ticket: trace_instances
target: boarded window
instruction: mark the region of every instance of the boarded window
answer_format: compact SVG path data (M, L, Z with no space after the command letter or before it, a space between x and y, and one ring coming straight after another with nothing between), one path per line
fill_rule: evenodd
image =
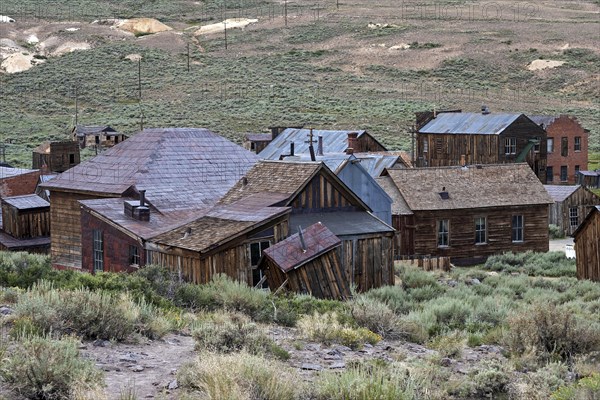
M512 241L515 242L523 242L524 238L524 231L523 216L521 215L514 215L512 218Z
M568 156L568 139L567 137L563 137L561 140L561 156L566 157Z
M442 154L443 152L443 142L442 138L436 138L435 143L436 147L436 151L438 154Z
M568 179L568 167L566 166L561 166L560 180L564 182L566 182Z
M253 278L253 286L255 286L262 280L263 276L263 271L257 268L259 262L262 255L262 252L270 246L270 241L260 241L260 242L249 243L250 258ZM261 288L265 289L269 287L265 279L262 284Z
M93 230L93 248L94 272L104 271L103 245L103 232L100 230Z
M487 229L486 218L484 217L477 217L479 218L475 218L475 243L478 244L483 244L487 242Z
M574 151L581 151L581 137L575 137L574 140Z
M576 227L579 225L579 221L578 208L576 207L570 207L569 210L569 214L570 226L572 227Z
M135 265L139 266L140 264L140 260L139 249L138 247L133 245L129 245L129 264L131 265Z
M428 153L428 141L429 140L425 139L423 141L423 153Z
M549 153L553 153L554 151L554 139L552 138L548 138L547 141L547 152Z
M438 247L445 247L449 246L449 220L439 220L438 222L438 226L437 239Z
M512 137L507 137L509 138L505 138L505 154L509 155L510 154L516 154L517 142L516 138Z

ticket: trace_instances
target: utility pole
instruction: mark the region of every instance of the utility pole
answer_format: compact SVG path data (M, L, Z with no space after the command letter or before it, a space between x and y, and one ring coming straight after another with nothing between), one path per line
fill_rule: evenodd
M74 87L75 103L75 127L79 126L78 125L78 86L76 86Z
M414 167L415 163L415 136L416 128L414 125L410 128L411 134L411 158L412 164Z
M284 3L284 13L285 27L289 26L288 25L288 17L287 4L287 0L285 0Z
M141 57L138 61L138 85L139 99L141 102L142 97L142 93L141 76Z

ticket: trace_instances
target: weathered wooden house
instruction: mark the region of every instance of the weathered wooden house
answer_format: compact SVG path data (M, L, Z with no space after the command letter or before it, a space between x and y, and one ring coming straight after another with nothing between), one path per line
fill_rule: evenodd
M0 198L26 195L34 193L36 189L40 175L40 170L33 170L8 167L0 167Z
M281 160L288 156L298 154L309 154L309 145L312 143L317 152L317 138L322 137L320 147L327 153L365 152L371 152L388 151L380 142L367 132L363 130L355 131L343 131L307 129L288 128L276 136L259 154L262 159L269 160Z
M576 254L577 272L578 279L587 279L600 282L600 204L593 208L579 227L574 233L574 245Z
M239 178L245 174L258 159L256 155L229 141L205 129L183 128L156 129L145 130L88 161L78 165L40 186L50 191L52 235L52 262L55 267L82 269L82 250L81 205L79 201L103 198L134 197L142 190L146 190L147 201L161 213L180 212L206 209L215 204Z
M260 161L220 200L218 204L230 204L252 195L260 195L264 198L262 206L292 207L289 217L289 231L286 235L297 233L299 229L320 222L342 240L342 246L337 250L350 283L356 285L359 290L366 290L384 285L393 284L393 251L394 229L373 215L368 205L346 186L323 162L311 162Z
M263 251L263 256L259 263L259 269L264 272L268 285L272 291L287 290L292 292L309 294L319 298L344 300L351 297L349 282L336 249L342 245L342 241L321 223L316 223L277 243Z
M272 134L258 133L248 133L244 135L244 139L243 146L244 148L257 154L261 152L272 140Z
M25 251L37 253L48 253L50 246L50 204L46 201L35 194L2 198L1 202L2 214L2 229L0 232L0 249L12 251Z
M577 182L578 184L586 187L592 189L596 189L600 188L600 170L595 171L578 171L577 178L578 176Z
M32 164L34 169L46 170L46 172L61 173L79 164L80 162L80 151L79 146L76 142L70 141L64 141L60 142L48 142L44 143L33 150L32 159Z
M529 118L547 131L547 165L546 167L547 183L575 184L577 180L578 171L587 169L588 161L588 131L582 127L575 117L566 115L555 116L541 115L530 115Z
M554 203L527 163L515 164L486 165L474 167L443 167L387 170L389 181L396 189L387 191L401 210L408 208L413 214L401 213L394 220L395 228L400 231L401 240L412 239L412 243L402 244L400 256L423 256L450 257L455 264L470 264L482 262L490 255L511 251L518 252L529 250L543 252L548 251L548 207Z
M416 162L419 167L461 166L465 165L513 163L527 162L542 183L546 183L547 139L546 131L536 123L523 114L507 114L491 113L486 108L480 113L446 112L433 112L417 113L417 155Z
M128 138L127 135L118 132L113 128L109 126L83 126L79 125L74 127L72 131L73 141L77 142L81 149L92 146L106 148L111 147L122 142Z
M594 206L600 203L600 196L598 196L585 187L578 185L544 185L547 191L554 201L549 210L549 224L553 224L557 226L567 235L572 235L579 226L585 217Z

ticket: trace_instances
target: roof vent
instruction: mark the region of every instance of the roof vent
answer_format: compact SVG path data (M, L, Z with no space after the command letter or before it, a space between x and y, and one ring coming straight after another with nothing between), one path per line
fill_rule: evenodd
M490 113L489 109L487 105L482 105L481 108L481 113L484 115L490 114Z
M441 192L439 192L440 198L443 200L448 200L450 197L448 192L447 192L445 187L443 187Z
M302 228L299 224L298 229L299 238L301 243L301 246L303 253L306 253L307 249L302 230Z

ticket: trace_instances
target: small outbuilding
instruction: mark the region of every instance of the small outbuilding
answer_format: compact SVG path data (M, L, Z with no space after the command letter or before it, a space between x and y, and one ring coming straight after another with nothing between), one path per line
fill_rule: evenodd
M50 204L39 196L32 194L30 195L18 196L1 199L2 217L2 229L0 232L0 249L12 251L26 251L38 253L48 253L50 246Z
M280 242L264 250L259 266L265 276L271 290L276 291L282 288L293 292L309 294L318 298L345 300L351 296L350 286L336 249L342 245L342 241L325 226L319 222L308 227Z
M86 126L78 125L72 130L73 140L78 143L81 149L92 146L103 147L111 147L127 139L127 136L118 132L113 128L109 126Z
M596 204L600 204L600 196L598 196L588 189L579 185L572 186L562 185L544 185L547 191L554 201L549 210L549 223L558 226L565 235L572 235L579 226L583 219Z
M32 159L32 163L33 169L44 169L49 172L60 173L65 171L79 164L80 162L80 150L78 144L72 141L62 141L60 142L45 142L33 150Z
M577 268L577 279L587 279L600 282L600 204L593 208L579 227L573 234L574 238Z
M595 189L600 188L600 170L595 171L579 171L577 174L577 183L588 188Z

